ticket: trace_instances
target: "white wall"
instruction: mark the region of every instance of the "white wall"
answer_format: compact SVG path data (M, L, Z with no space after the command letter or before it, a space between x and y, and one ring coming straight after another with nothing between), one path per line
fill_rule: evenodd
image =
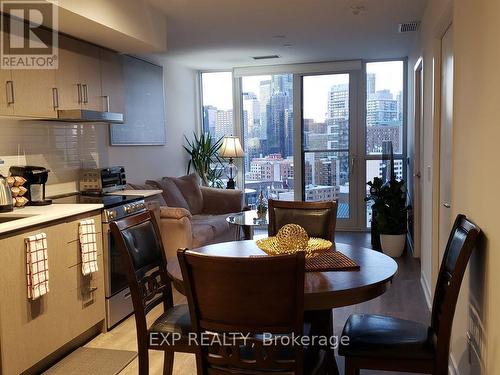
M414 82L413 71L418 58L423 57L424 90L423 130L421 128L421 140L423 144L423 150L420 167L422 188L421 197L422 202L421 257L422 284L427 298L430 304L437 277L437 233L436 228L437 218L436 205L434 200L437 196L439 165L436 159L439 151L438 147L438 128L436 124L439 119L439 112L435 112L435 100L439 100L439 76L434 75L435 71L439 72L440 66L440 39L451 22L452 0L436 0L429 3L424 14L419 35L412 53L409 57L408 72L409 114L408 118L409 146L412 142L414 131L414 105L413 100Z
M486 343L485 360L486 368L483 374L500 374L499 346L500 338L500 306L497 289L500 282L500 236L499 223L500 201L498 197L498 188L500 181L498 147L500 136L499 116L500 100L500 74L498 68L500 58L499 27L500 2L488 0L455 0L454 11L455 70L453 161L452 205L454 213L463 212L476 222L483 230L484 240L471 261L468 285L469 293L463 304L459 305L457 313L464 314L469 305L476 309L485 326ZM475 368L468 371L467 352L454 350L454 354L462 374L479 374ZM454 331L454 343L458 340Z
M198 109L196 105L196 92L197 72L177 64L173 61L166 59L160 62L164 67L166 108L166 145L162 146L112 146L108 147L110 165L125 165L129 182L143 183L147 179L152 179L164 176L177 176L185 174L188 160L186 151L181 146L185 144L184 135L190 138L196 129Z
M439 40L449 23L453 20L454 44L454 99L452 205L453 215L464 213L481 227L485 235L472 257L462 285L454 319L451 343L451 366L460 375L500 374L500 362L498 358L498 343L500 339L500 323L495 319L500 313L500 306L495 288L500 281L499 264L500 233L498 229L500 205L497 195L500 179L497 166L500 131L498 119L500 76L497 65L500 58L500 46L498 42L500 3L486 0L471 1L465 0L436 0L429 3L422 22L420 35L409 61L409 94L413 93L413 65L421 55L424 60L424 120L423 191L422 266L422 277L429 285L428 294L434 291L438 264L437 232L438 228L437 203L439 141L440 45ZM479 334L473 335L473 340L484 346L478 357L473 353L469 361L469 347L466 337L471 316L477 314ZM413 104L410 96L410 137L413 126ZM431 167L431 179L427 174L427 166Z

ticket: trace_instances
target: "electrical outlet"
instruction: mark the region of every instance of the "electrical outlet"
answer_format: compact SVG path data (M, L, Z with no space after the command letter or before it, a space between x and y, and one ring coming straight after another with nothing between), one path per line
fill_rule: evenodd
M466 334L467 341L468 347L468 354L469 364L472 364L474 362L479 362L480 367L484 369L484 365L485 335L485 331L478 312L473 306L469 306L469 315L468 328Z

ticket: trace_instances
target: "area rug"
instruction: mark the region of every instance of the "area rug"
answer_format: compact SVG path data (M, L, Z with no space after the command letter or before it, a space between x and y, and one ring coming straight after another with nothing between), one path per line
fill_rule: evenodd
M116 375L128 365L138 354L132 351L91 348L81 347L74 351L44 373L48 375L87 375L91 374L108 375Z

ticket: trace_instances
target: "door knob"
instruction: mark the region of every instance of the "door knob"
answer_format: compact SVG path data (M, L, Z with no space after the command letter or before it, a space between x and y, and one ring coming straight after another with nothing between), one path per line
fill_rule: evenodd
M418 173L413 174L413 177L420 178L421 178L421 176L420 172L416 172Z
M451 208L451 205L448 203L443 203L443 206L446 208Z

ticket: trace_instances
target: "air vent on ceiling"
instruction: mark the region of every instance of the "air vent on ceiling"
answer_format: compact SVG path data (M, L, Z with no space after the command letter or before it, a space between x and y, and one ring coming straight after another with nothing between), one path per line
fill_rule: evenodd
M251 57L255 60L274 59L280 58L280 56L278 55L265 55L263 56L257 56Z
M398 25L398 32L401 33L409 32L413 32L418 30L420 25L420 21L416 21L412 22L402 23Z

